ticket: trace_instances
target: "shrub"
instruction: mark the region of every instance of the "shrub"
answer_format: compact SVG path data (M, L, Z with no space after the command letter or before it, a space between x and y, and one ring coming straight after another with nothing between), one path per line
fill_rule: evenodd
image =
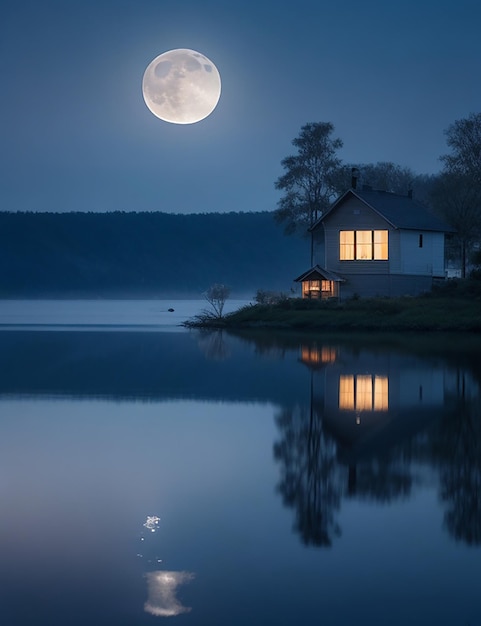
M271 305L278 304L288 299L288 295L282 292L273 291L269 291L258 289L254 298L254 299L257 304L266 305Z

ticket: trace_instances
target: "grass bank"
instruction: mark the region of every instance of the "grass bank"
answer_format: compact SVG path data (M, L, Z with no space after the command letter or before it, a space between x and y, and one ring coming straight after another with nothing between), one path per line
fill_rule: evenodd
M219 319L200 317L185 324L192 327L241 329L250 328L265 328L310 331L430 331L481 332L481 281L467 281L451 281L446 285L422 296L393 298L361 298L347 300L343 302L307 300L298 298L285 298L274 304L257 304L244 307Z

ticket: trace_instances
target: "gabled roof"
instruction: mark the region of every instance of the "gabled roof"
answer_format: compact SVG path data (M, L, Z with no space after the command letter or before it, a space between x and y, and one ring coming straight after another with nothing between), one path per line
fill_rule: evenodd
M319 265L315 265L315 266L305 272L295 279L294 278L294 282L301 282L307 280L316 280L321 279L333 281L338 282L344 282L344 279L332 272L320 267Z
M431 213L424 205L410 197L384 191L350 189L337 199L333 204L313 225L310 230L315 230L326 217L334 212L336 208L352 196L356 197L363 202L395 228L403 229L446 232L454 232L454 230L443 221Z

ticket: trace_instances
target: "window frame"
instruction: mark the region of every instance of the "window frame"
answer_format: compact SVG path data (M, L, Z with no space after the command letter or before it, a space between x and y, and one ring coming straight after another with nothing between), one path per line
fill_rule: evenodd
M343 262L346 261L389 261L389 230L385 229L358 229L356 230L339 230L339 260Z

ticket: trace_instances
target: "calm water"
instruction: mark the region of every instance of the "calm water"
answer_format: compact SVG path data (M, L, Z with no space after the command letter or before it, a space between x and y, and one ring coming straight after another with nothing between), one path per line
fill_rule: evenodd
M206 333L186 330L175 325L204 306L198 302L0 302L0 626L46 625L141 626L165 622L187 626L248 625L481 625L481 372L479 339L411 337L317 337L285 335Z

